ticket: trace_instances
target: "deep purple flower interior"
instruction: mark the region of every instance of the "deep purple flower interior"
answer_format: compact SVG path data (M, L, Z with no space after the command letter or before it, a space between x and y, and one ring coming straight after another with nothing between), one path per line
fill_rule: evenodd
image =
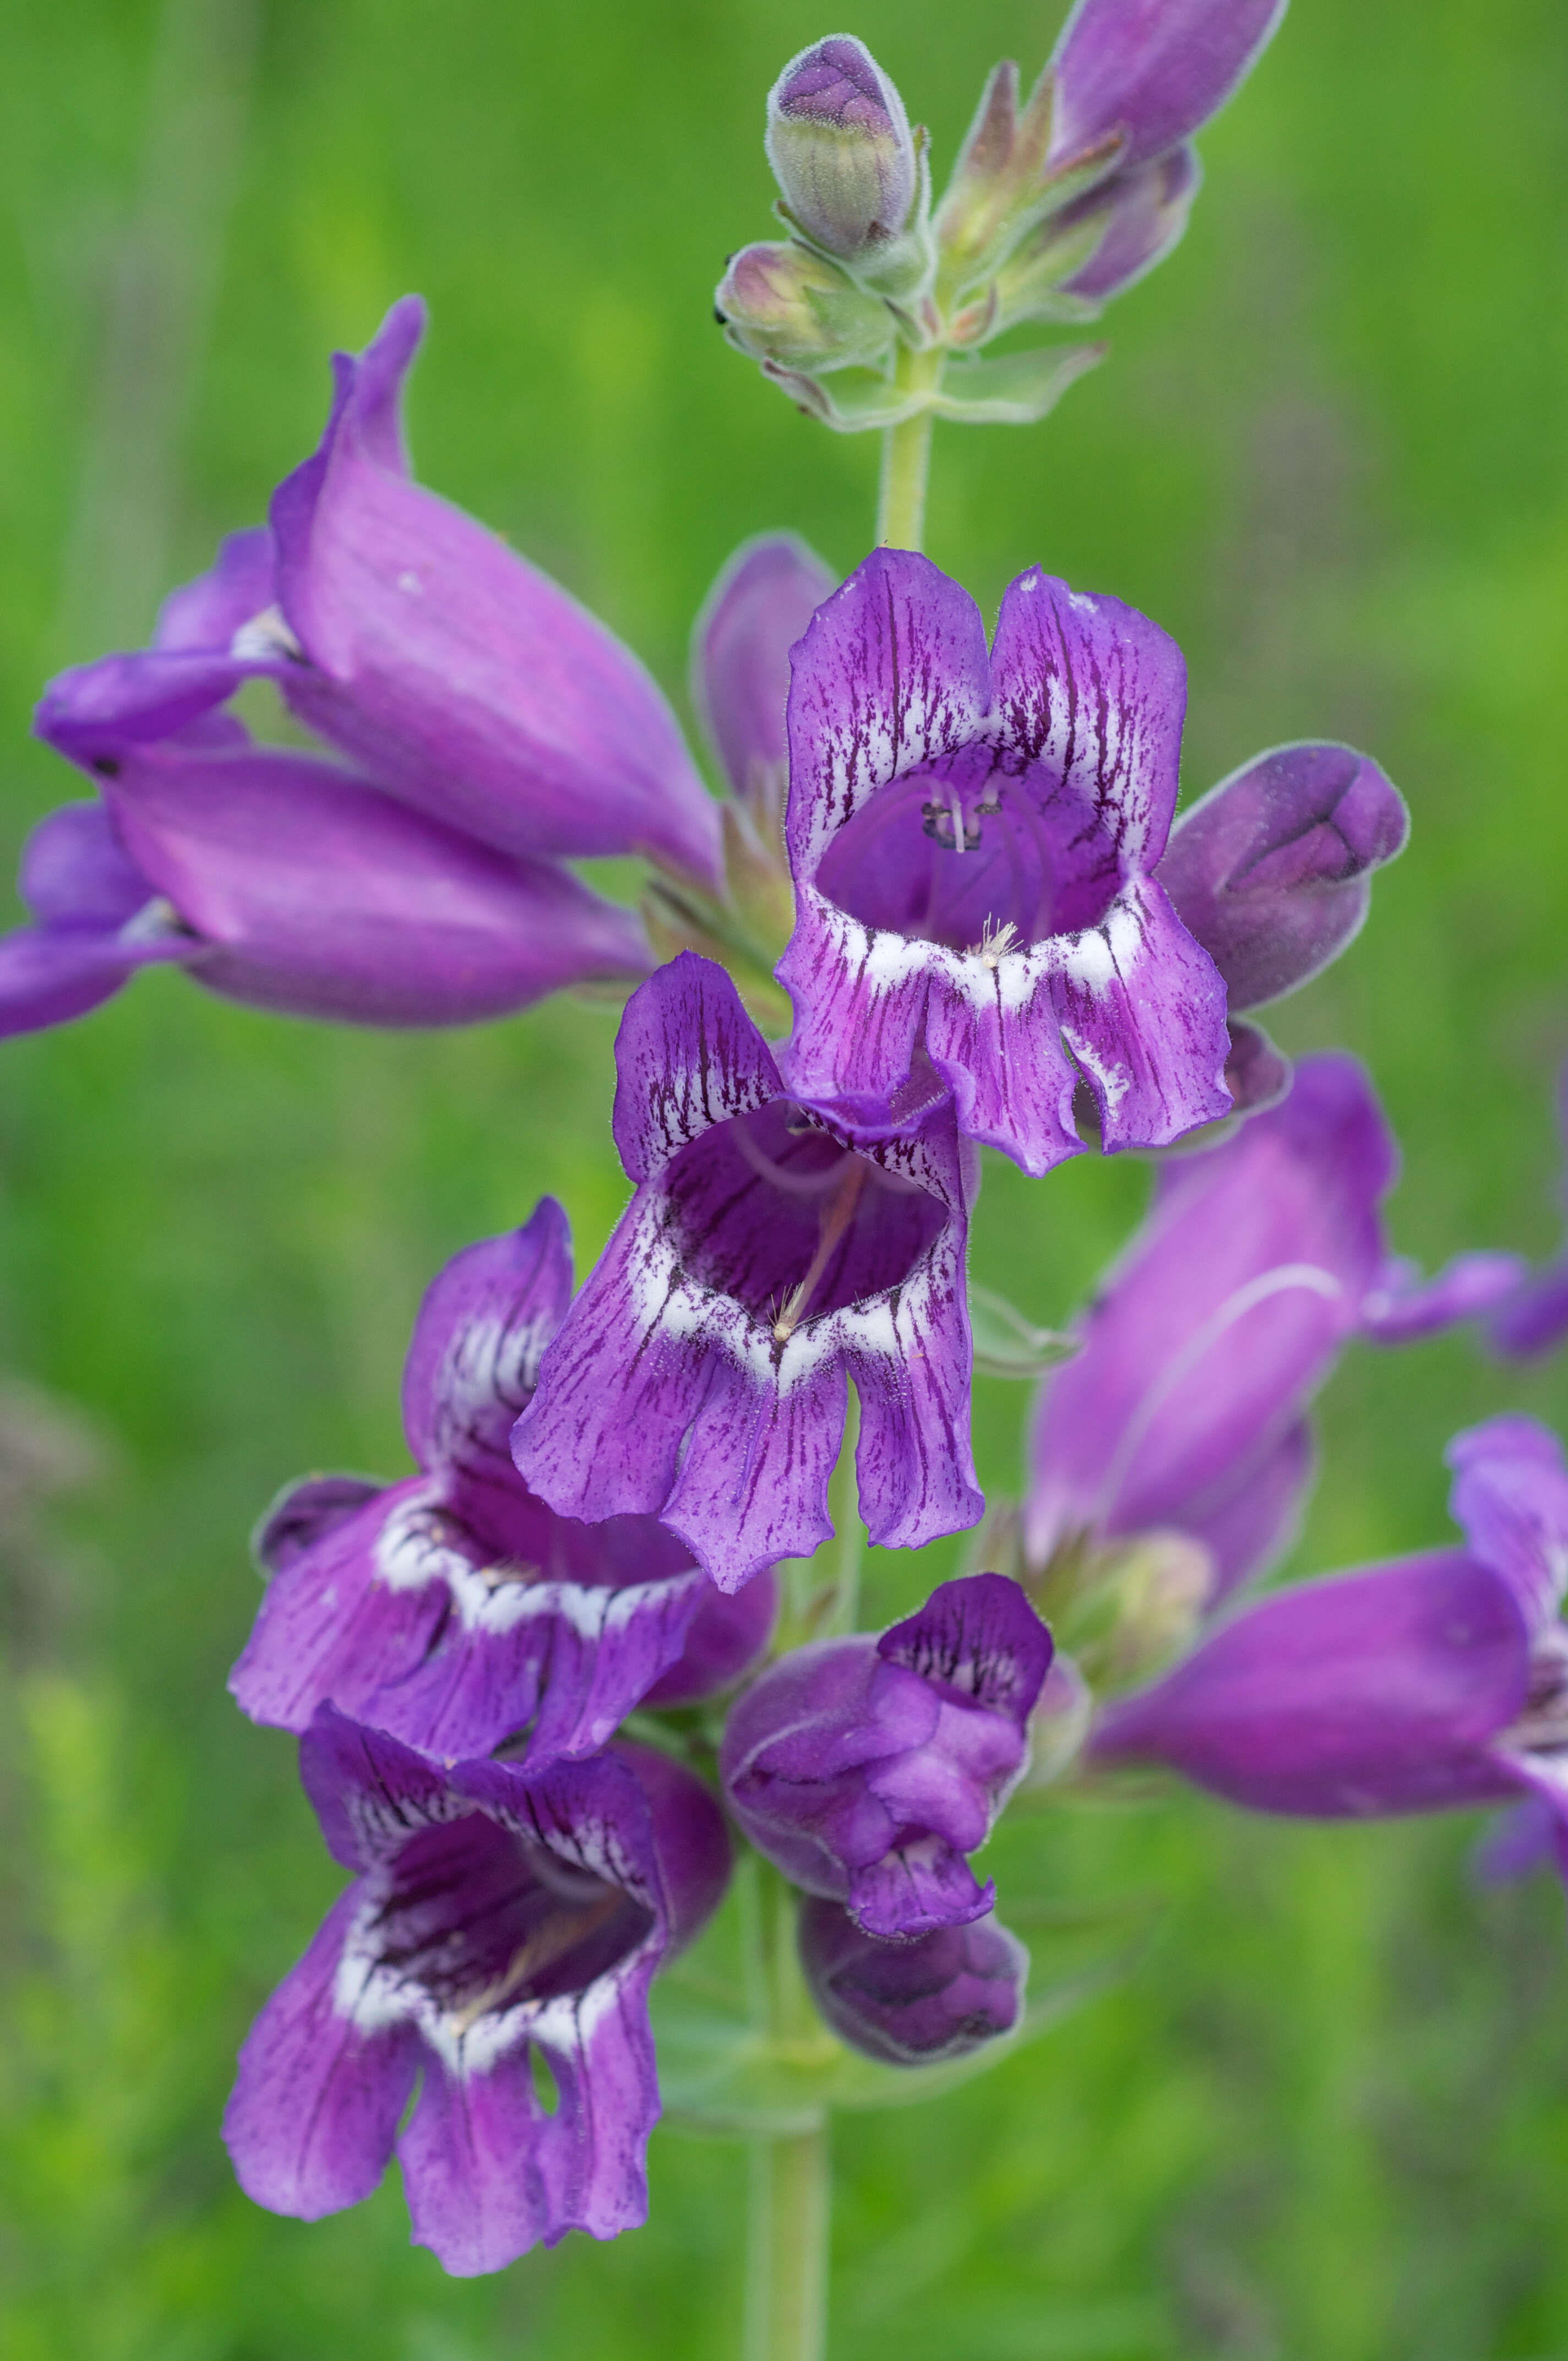
M378 1963L422 1993L443 2014L476 2021L491 2012L581 1992L642 1943L655 1922L650 1910L615 1885L558 1860L551 1851L476 1810L452 1822L427 1827L411 1838L389 1866L389 1889L368 1933Z
M1010 944L1023 949L1053 934L1075 932L1099 923L1122 884L1115 839L1090 800L1066 786L1053 766L977 740L888 784L833 838L816 879L828 898L864 924L962 950L981 948L1010 925Z
M946 1225L948 1210L935 1196L837 1142L809 1121L791 1101L779 1100L715 1127L684 1148L666 1169L665 1186L685 1268L699 1283L733 1297L757 1317L788 1327L904 1284Z

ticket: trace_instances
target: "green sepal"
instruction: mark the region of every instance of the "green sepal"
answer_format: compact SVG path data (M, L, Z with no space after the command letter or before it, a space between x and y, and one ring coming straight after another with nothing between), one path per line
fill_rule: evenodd
M1035 1326L1004 1297L972 1282L970 1289L970 1313L975 1370L983 1374L1008 1378L1032 1379L1073 1356L1080 1348L1080 1340L1058 1331Z
M1104 357L1105 346L1049 347L984 360L956 359L950 364L940 387L926 399L937 415L962 423L1026 424L1039 421L1054 407L1069 386Z
M871 368L850 368L835 372L830 382L763 360L762 371L803 409L836 432L851 433L897 426L931 405L931 396L926 390L900 389L888 378Z

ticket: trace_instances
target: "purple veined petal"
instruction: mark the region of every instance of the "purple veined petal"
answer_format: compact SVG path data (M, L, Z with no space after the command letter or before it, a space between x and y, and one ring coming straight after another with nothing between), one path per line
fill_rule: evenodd
M876 1644L879 1656L915 1671L928 1683L953 1689L974 1705L1003 1716L1022 1731L1035 1707L1054 1654L1051 1637L1020 1585L1005 1576L989 1572L940 1584L917 1612L883 1632Z
M1337 958L1359 931L1370 906L1371 873L1404 849L1409 818L1402 798L1376 763L1349 746L1305 741L1268 751L1234 773L1181 816L1157 873L1183 922L1210 952L1225 981L1233 1014L1292 993Z
M1199 129L1225 104L1269 40L1285 13L1285 0L1079 0L1052 52L1057 104L1048 160L1053 164L1069 159L1113 130L1125 132L1128 143L1116 160L1123 171L1162 154Z
M1554 1349L1568 1334L1568 1261L1567 1257L1546 1267L1527 1280L1496 1311L1487 1331L1493 1350L1506 1358L1531 1358Z
M1454 1436L1445 1455L1455 1475L1449 1505L1473 1554L1496 1571L1509 1587L1533 1635L1554 1626L1568 1584L1568 1470L1559 1438L1535 1421L1520 1414L1503 1414Z
M361 1872L375 1870L395 1858L411 1831L451 1816L447 1775L439 1765L380 1731L362 1726L329 1704L317 1710L301 1740L300 1773L330 1853L341 1865Z
M393 448L399 388L423 330L423 305L410 297L393 307L372 346L356 360L339 358L337 396L321 449L274 496L280 606L305 661L288 667L285 689L297 711L403 800L512 854L558 857L637 851L712 884L718 877L718 814L693 766L667 703L639 661L575 599L473 520L407 478Z
M631 999L619 1039L615 1134L638 1192L542 1363L538 1393L513 1433L513 1455L528 1484L565 1517L656 1512L690 1544L719 1587L733 1592L777 1555L806 1554L830 1532L826 1487L844 1428L847 1371L854 1376L864 1411L858 1458L863 1512L874 1540L915 1546L980 1515L968 1438L969 1339L961 1274L970 1185L948 1108L941 1102L905 1136L857 1144L782 1096L771 1056L723 971L685 953Z
M1233 1488L1190 1511L1183 1530L1209 1551L1213 1565L1212 1587L1204 1606L1210 1610L1270 1569L1291 1548L1299 1532L1307 1496L1315 1474L1315 1452L1310 1422L1303 1418L1264 1449L1255 1465L1245 1470Z
M211 571L171 593L159 610L154 645L166 653L227 653L241 628L272 606L276 597L276 566L273 538L269 527L258 526L225 537Z
M1421 1279L1418 1268L1403 1257L1389 1257L1362 1306L1361 1330L1373 1343L1398 1345L1490 1313L1515 1293L1526 1268L1521 1257L1504 1252L1478 1249L1453 1257L1431 1280Z
M778 1616L778 1584L771 1571L763 1571L737 1594L729 1597L706 1580L679 1658L647 1691L642 1703L651 1708L681 1706L719 1694L738 1682L765 1651Z
M240 2052L237 2077L224 2119L224 2135L239 2184L255 2202L280 2213L313 2221L373 2194L391 2158L397 2128L418 2072L420 2041L411 2025L363 2027L342 2007L341 1973L345 1937L358 1907L357 1891L352 1888L336 1902L303 1956L262 2009Z
M511 860L411 811L334 767L308 757L243 745L214 752L170 746L127 750L107 794L117 829L136 864L210 948L197 972L203 984L228 996L302 1015L389 1026L458 1024L507 1013L576 981L639 974L649 959L638 923L549 863Z
M457 1467L491 1482L513 1480L509 1444L510 1430L532 1391L540 1357L565 1314L572 1294L572 1250L568 1219L557 1201L546 1196L523 1226L468 1247L451 1259L427 1290L417 1315L403 1378L402 1404L405 1434L415 1463L426 1469Z
M1016 1938L992 1916L963 1926L940 1927L912 1942L889 1943L871 1938L832 1900L810 1897L800 1908L799 1944L803 1967L816 2003L831 2029L850 2046L884 2063L915 2067L956 2059L1012 2030L1020 2018L1029 1956Z
M1377 1207L1396 1171L1394 1145L1367 1079L1353 1060L1330 1054L1302 1060L1288 1097L1215 1147L1166 1162L1154 1211L1083 1323L1083 1351L1044 1382L1032 1451L1033 1482L1025 1513L1026 1548L1036 1564L1076 1532L1127 1533L1159 1525L1198 1530L1274 1441L1291 1428L1359 1320L1361 1303L1385 1257Z
M1181 144L1153 161L1113 175L1058 215L1054 225L1058 235L1069 235L1088 220L1103 221L1102 234L1089 258L1061 284L1064 292L1098 304L1124 291L1162 261L1181 239L1202 180L1201 165L1191 146Z
M1255 1602L1220 1628L1163 1681L1107 1708L1090 1743L1093 1760L1157 1762L1235 1803L1262 1811L1318 1817L1369 1817L1508 1800L1519 1782L1492 1758L1489 1743L1519 1715L1529 1689L1529 1640L1520 1610L1506 1581L1476 1560L1454 1549L1402 1559L1351 1575L1295 1586Z
M790 682L790 652L807 629L813 614L836 588L836 576L806 544L792 533L756 536L741 544L721 568L697 615L692 640L691 694L735 796L751 805L766 805L766 784L784 773L787 761L785 715Z
M251 1538L251 1554L259 1570L269 1578L285 1572L293 1563L356 1515L385 1489L379 1479L344 1473L310 1476L283 1488L257 1524Z

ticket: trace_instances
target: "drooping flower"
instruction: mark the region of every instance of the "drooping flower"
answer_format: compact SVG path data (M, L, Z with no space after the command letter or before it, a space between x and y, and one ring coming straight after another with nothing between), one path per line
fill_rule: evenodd
M1509 1414L1456 1437L1447 1457L1455 1473L1451 1507L1465 1543L1270 1593L1235 1614L1155 1686L1108 1706L1091 1742L1095 1763L1154 1762L1245 1806L1275 1813L1332 1817L1378 1816L1541 1797L1568 1829L1568 1636L1560 1615L1568 1578L1568 1471L1559 1442L1532 1420Z
M1329 1053L1302 1060L1287 1098L1216 1146L1164 1162L1152 1211L1080 1323L1081 1351L1043 1381L1031 1446L1031 1483L1023 1522L1025 1557L1037 1569L1056 1556L1109 1549L1149 1535L1177 1540L1167 1567L1172 1578L1197 1577L1185 1604L1210 1607L1266 1566L1288 1543L1312 1465L1306 1407L1352 1336L1398 1343L1486 1311L1517 1281L1516 1258L1486 1252L1463 1255L1425 1285L1388 1249L1378 1208L1398 1174L1397 1148L1365 1074L1351 1058Z
M646 1995L654 1972L712 1912L728 1879L729 1844L709 1791L671 1759L634 1747L533 1773L504 1760L439 1764L324 1708L302 1742L302 1773L334 1856L356 1873L307 1950L262 2010L244 2046L224 2132L242 2188L270 2210L313 2220L367 2198L397 2152L416 2243L430 2246L453 2275L488 2273L576 2228L606 2239L646 2218L645 2143L660 2109ZM536 2065L554 2083L554 2111L535 2086ZM400 2131L417 2080L420 2096Z
M727 974L685 952L632 995L618 1037L614 1136L636 1193L543 1358L534 1399L514 1431L513 1452L526 1482L560 1514L598 1520L625 1513L658 1514L727 1591L780 1556L807 1554L831 1532L826 1489L842 1439L851 1375L862 1413L856 1459L861 1510L874 1542L911 1547L973 1522L982 1510L969 1441L970 1350L964 1275L968 1208L974 1183L945 1099L894 1136L860 1139L792 1097Z
M837 1903L811 1895L801 1904L798 1944L808 1987L826 2022L847 2044L882 2062L900 2066L935 2065L967 2054L1014 2028L1021 2012L1029 1959L1021 1942L991 1914L960 1926L943 1926L912 1940L889 1942L866 1934Z
M1531 1358L1553 1350L1568 1334L1568 1246L1556 1257L1528 1276L1498 1309L1490 1324L1489 1336L1494 1349L1508 1358ZM1568 1068L1565 1064L1558 1078L1559 1126L1564 1141L1568 1143Z
M309 1477L282 1495L258 1533L258 1554L272 1579L230 1686L254 1719L302 1731L323 1702L442 1757L479 1755L527 1730L521 1759L531 1768L599 1750L638 1702L683 1703L729 1686L765 1644L775 1604L773 1578L765 1575L737 1600L718 1594L677 1540L651 1516L620 1516L593 1526L556 1515L524 1485L510 1456L509 1437L571 1297L571 1255L565 1213L546 1197L524 1227L466 1249L431 1284L416 1323L403 1382L404 1429L421 1473L387 1487L354 1477Z
M1154 877L1174 811L1186 676L1179 650L1157 627L1112 598L1086 598L1035 570L1009 588L991 651L975 602L920 555L880 549L819 609L795 655L788 719L791 769L787 839L797 898L796 927L778 972L795 1006L795 1032L784 1059L787 1086L803 1097L862 1114L885 1108L909 1082L921 1046L955 1096L961 1130L1040 1173L1079 1148L1070 1107L1080 1071L1096 1092L1107 1148L1166 1144L1230 1106L1222 1075L1229 1051L1223 982Z
M729 1803L746 1836L796 1884L841 1904L862 1932L887 1940L905 1939L981 1918L994 1904L994 1886L978 1882L967 1858L983 1843L1028 1762L1028 1723L1051 1661L1051 1638L1017 1583L990 1572L940 1585L918 1612L876 1637L861 1633L809 1644L775 1662L729 1709L720 1752L720 1770Z

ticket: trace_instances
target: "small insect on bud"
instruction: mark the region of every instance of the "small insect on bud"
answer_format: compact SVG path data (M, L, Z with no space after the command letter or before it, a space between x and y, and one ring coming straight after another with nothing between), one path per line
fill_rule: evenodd
M769 95L766 149L790 213L803 232L827 252L851 262L899 238L908 223L920 181L916 147L900 94L861 43L849 36L834 36L803 50L786 67Z
M861 291L831 261L794 242L752 244L733 257L714 300L733 343L754 357L820 370L874 361L885 352L894 332L892 317L883 302Z

